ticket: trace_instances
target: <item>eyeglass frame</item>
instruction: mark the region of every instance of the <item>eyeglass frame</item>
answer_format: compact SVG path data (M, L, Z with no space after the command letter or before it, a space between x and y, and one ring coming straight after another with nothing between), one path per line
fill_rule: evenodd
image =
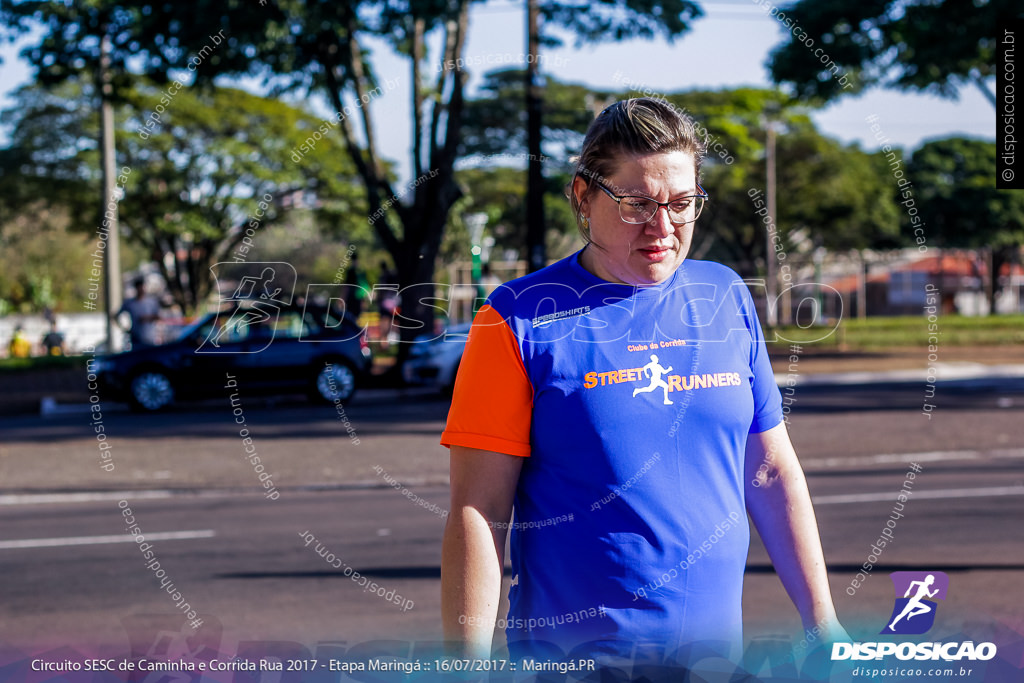
M668 202L660 202L652 198L641 195L616 195L600 181L595 178L594 183L619 205L620 220L625 223L633 225L643 225L653 220L657 215L658 209L665 208L667 214L670 222L674 225L685 225L696 221L700 214L695 215L693 219L681 222L676 222L672 220L669 204L684 199L700 198L704 201L709 201L709 194L701 187L699 183L695 183L699 194L687 195L682 197L678 197ZM626 198L630 197L647 200L655 203L657 207L651 217L645 221L638 223L627 221L623 216L621 210L621 201Z

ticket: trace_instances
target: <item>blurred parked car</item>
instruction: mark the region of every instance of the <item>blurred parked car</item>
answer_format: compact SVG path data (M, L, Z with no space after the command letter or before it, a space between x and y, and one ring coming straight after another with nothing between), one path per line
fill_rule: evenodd
M403 378L408 384L434 386L449 395L453 390L457 373L465 347L471 323L463 323L449 328L439 337L424 335L416 338L403 369Z
M230 373L242 395L305 393L313 400L331 403L349 400L370 369L372 358L364 333L350 316L343 316L323 306L287 306L256 300L243 300L203 317L184 329L176 340L159 346L144 347L123 353L98 357L94 367L102 396L117 400L127 400L137 409L153 411L166 407L176 399L190 399L227 396L226 375Z

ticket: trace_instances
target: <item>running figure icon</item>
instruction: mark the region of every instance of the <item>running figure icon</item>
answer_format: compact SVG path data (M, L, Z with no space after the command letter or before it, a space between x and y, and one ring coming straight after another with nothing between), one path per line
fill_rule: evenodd
M642 369L645 376L650 378L651 382L650 386L641 388L634 389L633 397L636 397L638 393L648 393L660 387L664 390L664 405L673 405L673 402L668 399L669 385L661 378L666 374L672 371L672 367L664 368L659 364L657 355L652 354L650 363L646 364Z
M907 599L917 586L916 594L908 601L904 608L896 618L889 624L888 629L894 631L895 624L905 617L909 621L912 617L927 613L932 611L932 607L922 602L923 597L932 598L939 592L938 588L930 592L929 589L935 581L934 575L930 574L922 581L912 581L903 597Z
M279 287L271 291L269 287L276 277L275 269L271 267L265 267L258 278L251 276L244 276L237 286L235 291L231 297L232 300L256 298L257 294L259 299L269 300L274 301L278 295L282 292L282 288ZM259 293L257 287L262 284L264 290Z

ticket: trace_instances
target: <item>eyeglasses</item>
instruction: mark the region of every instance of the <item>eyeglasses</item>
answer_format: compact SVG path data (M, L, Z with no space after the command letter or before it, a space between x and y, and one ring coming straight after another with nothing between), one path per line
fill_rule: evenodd
M671 223L678 225L694 222L700 214L704 204L709 196L698 183L697 186L698 194L691 195L674 199L669 202L659 202L651 198L640 196L616 195L599 181L594 180L598 187L602 190L619 205L620 218L626 223L635 224L643 224L652 220L660 207L665 207Z

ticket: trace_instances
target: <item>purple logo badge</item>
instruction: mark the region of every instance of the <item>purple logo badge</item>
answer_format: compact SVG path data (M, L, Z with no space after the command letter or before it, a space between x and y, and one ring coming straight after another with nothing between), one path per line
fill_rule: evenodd
M945 573L937 571L905 571L890 573L896 596L894 607L887 626L879 633L884 634L923 634L931 628L934 622L937 604L934 600L944 600L948 589L949 579Z

